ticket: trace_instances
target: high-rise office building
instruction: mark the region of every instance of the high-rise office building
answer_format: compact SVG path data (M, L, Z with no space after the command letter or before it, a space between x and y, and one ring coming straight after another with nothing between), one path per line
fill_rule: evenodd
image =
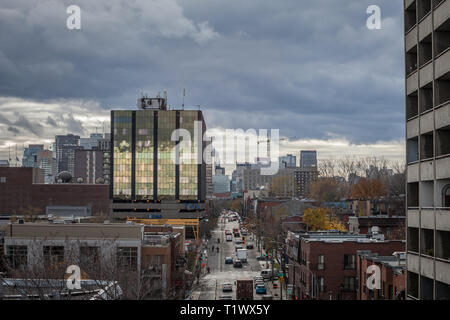
M55 139L56 145L57 172L59 173L63 171L67 171L71 173L72 177L74 176L75 156L75 150L83 148L79 146L80 140L80 136L69 134L67 135L57 135Z
M167 218L188 218L197 217L203 213L206 193L206 165L202 155L206 145L205 141L198 144L195 138L200 137L201 141L206 128L202 112L198 110L167 110L164 98L141 98L141 110L116 110L111 112L111 181L110 185L111 211L113 218L122 219L130 215L144 217L154 214ZM184 141L184 152L180 151L178 165L172 157L174 149L177 143L173 138L175 129L184 129L184 132L189 132L191 141L187 147L188 141ZM190 158L187 148L190 148Z
M314 150L301 150L300 153L300 166L301 168L312 167L317 167L317 152Z
M405 47L406 129L407 195L407 299L435 300L450 299L450 148L450 0L404 0L405 34L404 43Z
M37 156L39 152L44 150L44 145L38 144L40 145L30 145L26 148L24 150L22 161L22 166L25 167L38 168L39 166L38 159L37 161Z
M84 150L91 150L94 148L98 147L99 143L99 139L100 140L104 138L103 134L99 133L91 133L89 138L80 138L80 146L83 147Z
M279 161L280 165L281 168L286 167L296 167L296 156L295 156L291 154L287 154L286 156L279 157Z
M55 178L57 171L57 165L56 158L54 158L54 152L50 150L42 150L37 153L37 158L38 168L40 168L44 170L44 181L46 184L50 184L55 182Z

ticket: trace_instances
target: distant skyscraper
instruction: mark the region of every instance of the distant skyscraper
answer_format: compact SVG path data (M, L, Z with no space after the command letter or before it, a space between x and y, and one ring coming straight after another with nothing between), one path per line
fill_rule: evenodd
M301 168L312 167L317 167L317 152L314 150L301 150L300 153L300 166Z
M99 140L104 139L103 134L96 133L92 133L91 135L90 133L90 138L80 138L80 146L84 148L83 149L87 150L91 150L94 148L98 147Z
M75 150L83 148L79 144L80 140L80 136L73 135L73 134L67 135L60 135L56 136L56 148L57 170L57 174L63 171L67 171L71 173L72 177L74 176L75 154Z
M56 174L57 172L57 165L56 158L53 157L54 152L50 150L43 150L38 152L37 157L38 167L44 170L44 181L47 185L48 184L54 183Z
M44 145L29 145L28 147L24 149L24 152L22 160L22 165L23 167L27 167L38 168L39 166L38 159L37 161L37 156L39 152L44 150Z
M279 161L280 165L281 168L286 167L296 167L296 156L295 156L291 154L287 154L286 156L279 157Z

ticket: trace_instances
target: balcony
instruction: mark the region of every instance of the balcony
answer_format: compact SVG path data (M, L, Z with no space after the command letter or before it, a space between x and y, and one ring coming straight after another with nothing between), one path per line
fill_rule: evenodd
M410 119L418 115L418 95L417 90L413 92L406 97L406 113L407 119Z
M431 4L432 6L431 0L417 0L417 8L418 20L421 21L425 16L431 12Z
M407 246L407 250L413 252L419 252L419 229L417 228L409 227L407 231L408 233L408 239Z
M416 25L417 21L416 1L413 1L409 7L405 10L405 19L404 17L405 25L405 33L409 31L410 29Z
M417 46L415 46L409 50L406 54L406 75L408 76L412 73L417 70Z
M418 208L419 206L419 184L418 182L414 182L412 183L408 183L407 186L407 192L408 194L407 201L408 199L407 204L408 208Z
M407 274L407 294L412 297L417 299L418 298L419 298L418 292L419 284L419 278L418 274L410 271L408 271Z
M434 42L435 58L439 56L449 48L450 48L450 21L448 20L445 22L435 30L434 35Z
M450 154L450 124L449 126L443 127L437 130L436 131L436 155L437 157L446 155Z
M430 229L421 229L421 254L426 255L432 257L434 257L434 231Z
M419 111L421 114L433 108L433 89L431 81L430 83L419 89Z
M450 262L450 231L445 231L437 230L436 233L436 257L447 261ZM449 216L450 215L450 211L448 211Z

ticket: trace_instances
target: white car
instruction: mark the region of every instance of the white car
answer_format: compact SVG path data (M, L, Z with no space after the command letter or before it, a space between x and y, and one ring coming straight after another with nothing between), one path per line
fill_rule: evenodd
M223 283L222 286L222 291L224 292L228 291L232 291L232 284L227 282L228 283Z

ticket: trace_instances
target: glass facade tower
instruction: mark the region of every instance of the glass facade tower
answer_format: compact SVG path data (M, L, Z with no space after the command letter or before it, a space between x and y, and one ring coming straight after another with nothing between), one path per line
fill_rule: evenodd
M195 121L200 121L203 133L206 129L201 111L193 110L137 110L135 111L111 111L111 136L113 148L111 155L111 168L112 179L110 197L114 202L128 202L191 201L204 201L205 195L205 185L201 182L205 180L205 163L197 164L198 145L194 142ZM185 157L186 149L180 148L180 162L176 163L173 151L178 142L171 139L175 129L184 129L188 131L191 139L188 147L193 157ZM206 143L202 143L203 151Z

